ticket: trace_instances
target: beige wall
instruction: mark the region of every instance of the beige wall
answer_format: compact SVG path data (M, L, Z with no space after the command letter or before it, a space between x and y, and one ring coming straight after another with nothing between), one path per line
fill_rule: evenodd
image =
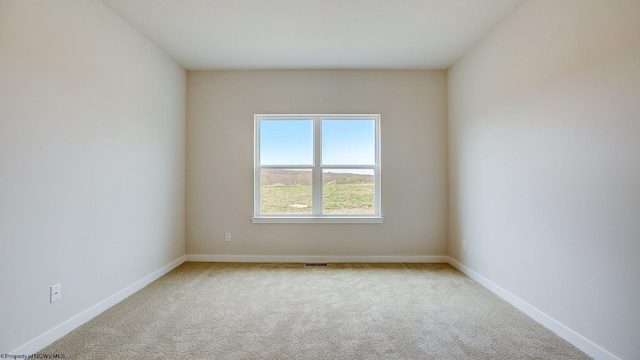
M640 335L640 279L640 86L640 3L636 0L532 0L527 2L452 67L448 75L449 101L451 220L449 247L450 255L478 273L584 337L586 346L600 355L597 346L622 359L638 358ZM467 240L467 251L462 250L462 240Z
M187 126L187 254L222 255L261 255L402 256L446 255L446 80L444 71L285 71L208 71L188 73ZM382 141L382 209L385 219L383 224L252 224L250 220L253 210L253 119L254 113L380 113ZM232 242L224 242L224 232L232 232Z
M98 1L86 0L68 1L0 0L0 294L0 355L15 350L183 255L184 251L184 186L186 73L182 68ZM62 301L49 304L49 286L62 282Z

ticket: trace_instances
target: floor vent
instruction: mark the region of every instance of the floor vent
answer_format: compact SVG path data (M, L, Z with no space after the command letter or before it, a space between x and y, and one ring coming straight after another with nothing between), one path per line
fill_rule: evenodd
M326 267L327 265L327 263L306 263L305 266L310 267Z

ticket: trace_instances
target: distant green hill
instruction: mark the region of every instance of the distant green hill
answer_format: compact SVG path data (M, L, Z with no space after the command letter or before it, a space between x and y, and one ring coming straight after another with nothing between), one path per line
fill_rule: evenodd
M261 171L261 185L273 186L276 185L311 185L311 171L303 170L292 170L270 169ZM323 181L326 185L327 183L342 184L360 184L358 183L370 184L374 183L374 176L372 175L348 173L328 172L323 174Z

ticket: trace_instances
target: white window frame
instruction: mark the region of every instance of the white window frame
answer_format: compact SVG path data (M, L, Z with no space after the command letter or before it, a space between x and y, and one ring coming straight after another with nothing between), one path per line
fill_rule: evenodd
M254 119L254 214L251 219L253 223L383 223L381 197L381 169L380 114L255 114ZM322 165L322 121L331 119L341 120L360 119L374 120L375 128L375 165ZM307 165L260 165L260 120L295 120L313 120L313 164ZM267 169L279 168L284 169L312 169L312 214L260 214L260 173L262 168ZM322 191L323 181L322 177L324 169L372 169L374 173L374 214L322 214L323 205Z

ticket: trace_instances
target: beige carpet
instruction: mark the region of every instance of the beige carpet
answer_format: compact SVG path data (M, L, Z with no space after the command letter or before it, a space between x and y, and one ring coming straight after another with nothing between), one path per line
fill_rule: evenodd
M104 358L227 359L590 359L585 354L447 264L330 264L327 268L305 267L301 264L250 264L186 263L41 351L66 355L66 359Z

